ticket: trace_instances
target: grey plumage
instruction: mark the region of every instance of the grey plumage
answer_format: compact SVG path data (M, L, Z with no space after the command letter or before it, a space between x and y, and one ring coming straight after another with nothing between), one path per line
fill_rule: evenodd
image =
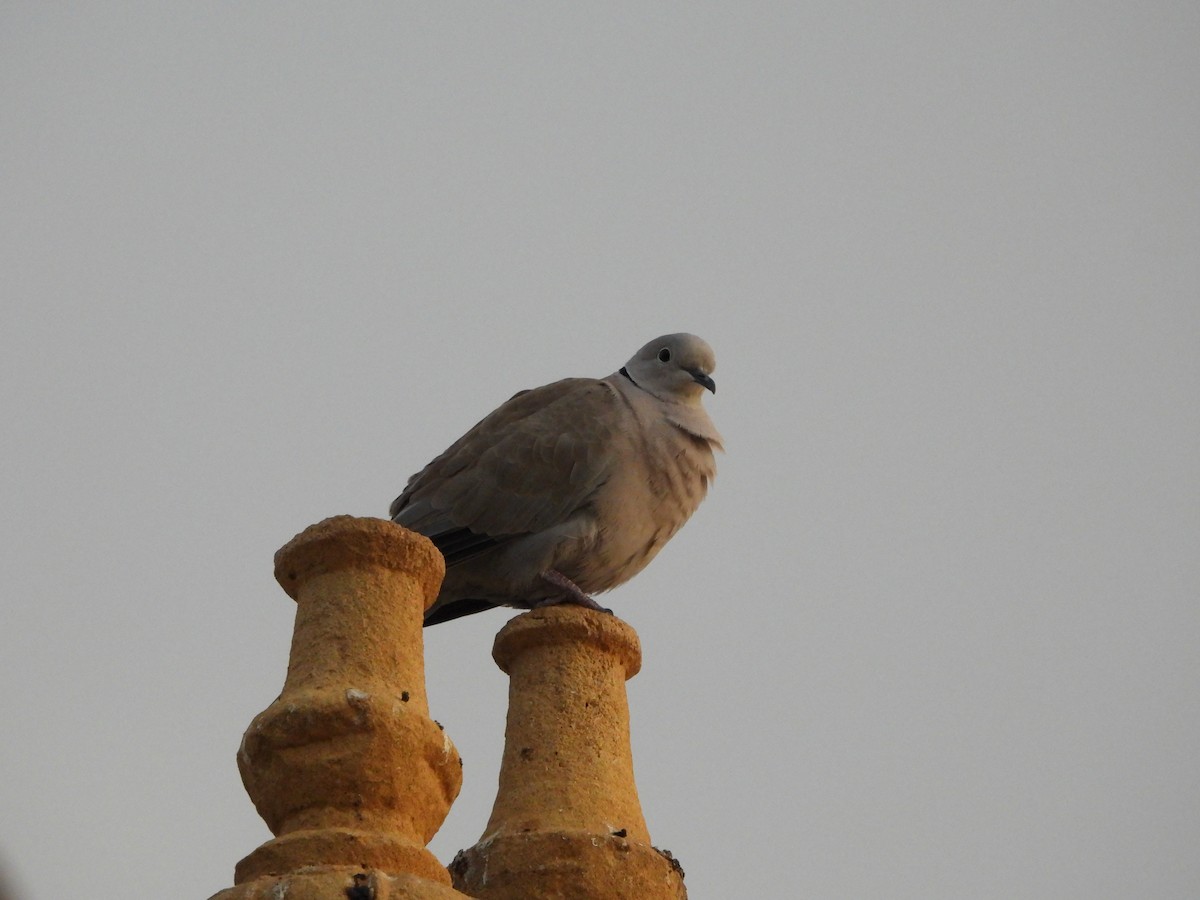
M707 343L691 334L672 334L648 342L621 370L602 379L570 378L519 393L493 411L411 479L389 510L392 520L430 537L446 557L447 571L439 596L424 618L426 626L500 605L527 608L563 600L596 607L589 595L611 589L640 572L695 511L715 474L714 449L721 449L721 439L700 401L705 388L714 392L715 357Z

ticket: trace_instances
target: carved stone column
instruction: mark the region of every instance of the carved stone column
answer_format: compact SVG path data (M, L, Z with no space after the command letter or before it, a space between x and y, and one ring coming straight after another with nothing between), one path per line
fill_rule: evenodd
M511 620L497 635L492 656L510 678L506 743L493 813L478 844L460 853L450 867L457 889L482 900L533 900L537 898L623 898L649 900L686 898L681 869L671 856L652 847L634 782L625 681L640 670L641 651L635 630L611 615L564 604L532 611Z
M275 837L248 855L235 868L235 887L218 893L212 900L253 900L280 897L458 898L446 870L426 848L461 788L461 758L441 727L429 718L424 676L422 615L436 596L444 571L443 559L427 539L387 521L338 516L308 528L276 553L276 578L298 605L288 673L281 696L250 723L237 758L247 792Z

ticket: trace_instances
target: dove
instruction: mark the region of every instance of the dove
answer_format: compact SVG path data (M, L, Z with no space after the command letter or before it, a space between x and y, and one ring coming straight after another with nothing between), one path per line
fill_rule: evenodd
M501 606L528 609L563 602L604 609L590 596L619 586L643 570L697 509L715 475L714 450L723 450L722 439L701 402L705 390L715 393L713 349L699 337L681 332L647 342L621 369L604 378L568 378L517 393L483 419L409 480L388 511L393 521L430 538L446 559L446 575L437 598L424 615L427 626Z

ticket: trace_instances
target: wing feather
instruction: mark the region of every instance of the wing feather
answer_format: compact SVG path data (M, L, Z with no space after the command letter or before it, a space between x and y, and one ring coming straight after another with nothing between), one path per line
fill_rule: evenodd
M391 508L393 520L433 537L463 530L493 540L536 532L559 525L586 504L596 488L605 481L614 458L611 447L621 428L623 407L607 384L600 380L573 378L519 393L488 415L411 479ZM446 547L468 553L480 545L459 535Z

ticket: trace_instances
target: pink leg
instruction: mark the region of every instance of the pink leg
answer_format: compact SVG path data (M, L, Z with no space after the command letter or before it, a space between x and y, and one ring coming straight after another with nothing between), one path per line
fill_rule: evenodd
M606 612L611 614L611 610L600 605L568 578L552 568L539 573L540 577L548 583L560 589L564 592L563 596L555 598L548 598L535 604L534 608L553 605L565 602L581 606L585 608Z

